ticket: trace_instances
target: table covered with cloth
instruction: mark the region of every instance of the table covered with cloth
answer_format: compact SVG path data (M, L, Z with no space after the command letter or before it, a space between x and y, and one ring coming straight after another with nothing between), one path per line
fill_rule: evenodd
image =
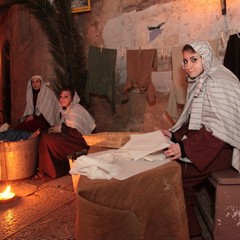
M184 198L182 187L181 174L180 166L175 162L171 162L122 180L113 179L109 180L92 180L84 176L80 176L77 192L77 208L76 231L76 239L81 240L138 240L142 239L151 240L188 240L188 229Z

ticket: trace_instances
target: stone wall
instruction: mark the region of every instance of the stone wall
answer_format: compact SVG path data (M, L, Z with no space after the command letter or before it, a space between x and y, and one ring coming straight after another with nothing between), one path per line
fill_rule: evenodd
M88 54L88 47L91 45L99 47L117 49L116 75L115 75L117 98L116 114L112 113L110 105L105 98L95 96L91 98L91 104L89 110L96 120L99 131L151 131L161 128L168 128L170 124L165 115L172 83L171 77L164 80L159 79L156 103L149 106L146 96L135 90L129 93L129 101L125 104L121 104L123 87L127 78L126 67L126 49L145 49L156 48L158 57L156 70L171 75L172 65L171 49L196 39L214 40L218 38L219 55L222 60L229 35L240 31L239 23L240 19L240 6L237 0L227 1L227 14L222 16L220 0L201 0L197 1L175 0L115 0L113 5L113 0L91 0L91 12L74 13L73 17L76 25L85 42L86 58ZM12 108L12 124L16 123L23 113L25 104L25 92L27 80L34 74L42 74L46 81L51 81L53 73L51 58L47 50L47 43L44 35L33 17L26 11L17 5L8 15L5 24L1 25L1 42L5 39L10 41ZM148 26L156 26L162 24L161 28L162 32L151 41Z
M157 1L151 0L147 1L139 0L114 1L114 5L111 0L91 0L91 12L74 14L74 18L81 34L85 40L86 46L86 56L88 53L88 45L108 48L117 49L116 77L117 91L117 110L116 114L112 114L107 100L102 98L92 97L92 106L90 110L97 122L100 131L106 130L117 131L151 131L160 128L165 128L169 126L169 123L165 121L165 117L164 113L167 108L169 93L172 83L172 78L162 81L159 79L157 96L157 100L155 104L151 106L148 103L145 95L135 91L130 93L130 101L125 104L121 104L122 90L127 77L126 68L126 49L145 49L156 48L158 53L158 62L157 71L172 71L171 56L171 51L173 47L177 47L196 39L211 40L218 39L218 51L220 60L223 59L227 41L230 35L240 31L239 22L240 18L238 13L240 10L240 6L237 0L227 1L227 15L222 15L220 0L210 0L190 1L181 0L173 1ZM156 26L162 23L162 32L154 39L150 41L150 33L147 26Z

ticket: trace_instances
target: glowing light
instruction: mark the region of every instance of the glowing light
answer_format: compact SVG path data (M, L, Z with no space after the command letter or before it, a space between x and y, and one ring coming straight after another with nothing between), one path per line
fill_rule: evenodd
M12 186L8 185L5 190L6 191L1 192L0 195L0 199L1 201L8 200L14 197L15 195L15 193L11 192L11 187Z

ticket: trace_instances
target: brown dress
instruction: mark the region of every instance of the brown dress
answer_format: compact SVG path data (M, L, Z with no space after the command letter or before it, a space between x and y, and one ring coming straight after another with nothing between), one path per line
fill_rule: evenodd
M40 140L39 149L39 171L42 176L47 179L54 179L66 175L70 171L69 162L67 156L74 153L79 152L84 149L88 149L89 147L82 136L82 134L76 129L68 127L64 122L62 125L62 132L56 133L43 133Z
M231 168L232 156L233 151L233 147L212 135L212 133L208 131L203 127L198 131L192 130L188 130L188 124L186 124L180 128L180 129L173 133L174 140L183 144L183 146L186 156L190 159L192 163L185 163L181 161L178 161L182 168L183 187L185 198L188 220L190 236L194 236L201 233L201 228L198 222L197 216L195 212L196 202L196 194L195 187L201 183L213 172ZM185 134L188 138L181 140Z

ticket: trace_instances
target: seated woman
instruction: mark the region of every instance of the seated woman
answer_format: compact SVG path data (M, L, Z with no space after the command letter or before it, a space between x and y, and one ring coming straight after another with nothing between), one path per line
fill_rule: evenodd
M42 133L39 146L39 172L34 178L54 179L68 174L70 169L69 165L69 161L66 156L83 150L87 151L89 147L85 141L82 135L86 135L90 134L95 129L96 125L94 120L85 108L79 104L80 98L72 87L66 85L61 91L59 97L60 109L61 115L61 119L58 125L50 128L48 133Z
M169 130L163 130L164 135L168 136L173 142L164 153L168 157L179 162L182 168L182 178L189 229L189 238L192 240L203 239L201 226L196 213L197 199L197 194L196 187L203 183L209 176L213 172L229 169L233 166L239 171L240 161L240 137L239 133L240 129L240 110L239 106L240 98L240 86L239 79L219 62L213 54L213 50L208 42L198 40L184 46L182 51L183 61L183 67L187 75L188 89L187 100L182 113L175 125Z
M38 135L40 131L46 130L50 127L55 125L59 121L59 117L58 102L56 97L52 90L46 85L43 79L40 75L36 75L31 77L28 82L27 86L26 97L26 106L23 117L21 123L14 128L6 131L0 132L0 141L17 141L22 139L26 139L32 136Z

